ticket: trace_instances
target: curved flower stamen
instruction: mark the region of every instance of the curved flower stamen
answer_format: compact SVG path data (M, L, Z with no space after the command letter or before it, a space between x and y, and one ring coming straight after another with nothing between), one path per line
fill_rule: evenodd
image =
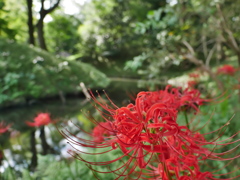
M239 142L240 140L232 140L240 133L238 132L223 140L221 138L232 118L221 127L216 130L209 133L202 134L198 131L205 127L205 125L198 129L193 131L186 125L179 125L178 113L182 111L187 112L191 110L196 113L200 112L198 107L211 100L202 99L198 90L192 88L182 89L168 86L163 90L148 92L138 92L135 102L124 107L117 107L104 92L111 105L108 105L102 97L98 94L100 101L90 92L93 100L97 105L96 109L98 110L105 122L99 122L89 115L89 118L96 126L91 133L87 133L93 138L90 140L75 136L67 130L61 132L69 141L73 145L91 148L109 148L97 153L84 152L73 147L77 154L72 154L75 158L85 162L92 171L100 173L93 166L107 166L109 170L101 173L112 173L117 177L114 179L144 179L167 180L214 180L216 176L222 176L220 175L215 175L210 172L201 172L199 165L207 160L233 161L232 160L240 157L240 155L230 157L235 150L240 146L239 144L232 148L223 152L216 152L219 146L224 147L231 144ZM121 155L112 160L101 162L88 161L80 154L98 155L114 151L118 149L121 151ZM204 136L217 132L217 136L208 142ZM112 169L110 164L119 162L122 163L117 167ZM232 174L229 173L223 175Z

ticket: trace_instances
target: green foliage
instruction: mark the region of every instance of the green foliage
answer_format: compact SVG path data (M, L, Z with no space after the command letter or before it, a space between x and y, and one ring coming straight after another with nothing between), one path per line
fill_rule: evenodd
M208 139L218 138L218 141L222 141L230 137L238 131L240 126L239 119L240 106L236 97L238 92L234 91L236 92L232 92L232 96L229 97L225 96L225 100L223 102L210 104L201 108L202 115L197 117L200 123L198 126L199 127L205 126L201 131L203 133L208 133L213 131L217 132L211 134L205 137ZM223 178L228 178L233 177L238 175L237 166L236 168L235 164L239 164L240 161L238 157L231 163L227 166L216 173L218 174L222 174L234 171L230 176L228 175L220 176ZM215 169L219 169L223 167L227 164L227 162L219 161L208 161L208 164ZM233 143L235 144L228 145L219 149L218 152L222 152L227 151L237 146L237 143ZM239 150L237 147L236 151L232 152L231 155L233 157L239 155ZM209 166L201 166L203 171L209 171ZM237 136L233 137L233 139L237 140L240 138L239 133ZM216 131L219 128L225 126L222 130ZM226 124L231 118L231 121L226 126ZM211 121L207 124L206 124L208 120Z
M64 93L80 91L79 83L84 82L87 87L95 88L98 87L106 87L109 81L105 75L94 68L90 65L76 61L71 61L61 58L57 58L46 52L37 48L23 44L19 44L9 40L1 39L0 44L1 53L0 56L0 86L2 87L0 91L0 104L23 99L26 98L36 98L54 95L58 94L61 90Z
M234 2L226 0L222 1L203 1L185 1L179 2L173 5L169 3L159 9L149 11L146 15L147 19L136 23L135 29L136 33L144 35L143 45L145 46L141 55L134 58L126 64L126 68L134 70L138 70L138 74L145 78L156 79L165 76L170 76L165 72L174 72L177 70L180 72L191 69L197 65L186 57L190 53L207 66L220 63L233 57L237 61L237 54L233 47L233 38L235 38L236 43L239 44L239 35L237 27L240 22L238 17L239 0ZM144 58L139 61L143 54L148 54L147 58ZM219 5L222 13L221 14L218 7ZM230 13L228 9L232 9Z
M133 61L128 61L127 60L125 69L131 69L135 71L141 67L143 66L143 62L149 57L149 55L145 53L142 54L133 58Z
M142 35L138 35L133 32L134 24L136 21L140 21L145 19L145 15L147 11L153 8L153 1L144 1L142 0L130 1L108 0L100 1L95 0L88 3L83 7L83 11L84 19L83 24L79 28L79 32L82 40L79 46L80 52L84 58L84 56L88 57L87 60L97 60L101 61L108 60L116 61L119 59L123 59L130 56L135 55L140 52L140 48L142 47Z
M11 39L16 39L22 41L26 41L27 35L26 37L27 25L23 25L23 22L27 22L27 15L25 9L25 1L23 0L19 0L17 4L16 1L12 0L0 0L0 37L3 37Z
M92 179L96 179L95 176L90 168L86 166L84 162L77 160L72 157L68 159L63 159L59 160L55 156L51 155L43 156L39 155L38 157L39 161L39 165L37 166L37 170L32 174L27 171L23 170L23 177L21 177L25 180L39 179L40 180L79 180ZM83 155L82 157L87 159L88 161L99 162L103 162L115 159L119 156L119 152L111 152L106 155L107 154L102 154L98 156L91 156ZM112 173L100 174L100 175L95 172L94 173L101 179L110 180L114 179L114 174ZM99 166L95 167L91 167L98 171L105 172L109 171L110 170L106 167L102 166ZM100 150L104 152L104 149Z
M76 44L79 43L80 38L77 32L79 24L81 23L79 19L78 19L72 15L61 14L59 13L54 13L52 16L53 20L45 24L45 36L49 51L54 53L57 54L65 52L68 53L72 54L77 52Z
M16 172L10 167L9 167L5 169L4 173L1 173L0 176L1 180L5 180L14 179L18 180L17 177L16 173L15 175Z
M0 31L0 36L5 36L10 38L14 38L16 34L16 30L13 29L9 27L9 24L7 14L7 12L9 11L5 10L5 2L2 0L0 2L0 28L1 26Z

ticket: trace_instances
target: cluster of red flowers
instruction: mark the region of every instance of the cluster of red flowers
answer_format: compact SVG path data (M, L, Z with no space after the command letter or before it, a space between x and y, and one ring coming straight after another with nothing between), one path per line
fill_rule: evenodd
M201 76L197 73L190 73L189 76L190 78L194 78L197 79Z
M6 124L3 120L1 123L0 121L0 135L5 133L8 132L8 131L11 126L10 124ZM4 150L0 149L0 164L1 166L1 161L2 161L4 156L3 151Z
M198 73L191 73L190 72L189 77L192 79L188 81L187 84L189 88L194 88L199 82L200 74Z
M233 76L237 70L237 68L236 70L233 66L229 65L225 65L217 69L217 74L223 74Z
M2 134L8 131L8 130L11 126L12 125L8 125L2 121L1 123L0 121L0 134Z
M71 143L85 147L98 148L111 148L105 152L113 151L118 148L122 151L122 156L110 161L102 162L90 162L83 158L80 153L87 153L76 149L76 153L73 154L74 157L89 164L91 169L96 171L91 165L108 165L117 161L123 162L121 166L114 170L109 166L109 172L104 173L112 173L116 174L116 179L143 179L172 180L176 179L183 180L198 180L217 179L215 175L210 172L201 172L200 166L206 159L217 160L231 160L238 157L229 158L223 157L225 154L230 153L237 147L226 152L218 153L214 152L216 146L223 146L234 143L230 141L232 137L221 141L216 138L210 141L205 140L204 134L188 129L189 125L184 126L179 124L178 115L180 111L190 111L199 112L199 106L203 104L206 100L200 98L200 92L195 89L187 89L183 90L167 86L165 90L161 90L152 92L142 92L138 93L134 104L130 104L125 107L118 107L108 98L112 104L111 107L100 100L98 100L92 95L94 101L104 109L98 108L106 122L99 123L93 119L90 119L97 124L92 133L93 141L78 137L79 142L72 138L64 131L62 133ZM212 149L205 146L212 145ZM106 152L94 154L97 155L101 154Z
M50 114L48 113L40 113L34 118L34 122L26 122L27 125L31 127L38 127L50 124L50 123L54 123L53 122L50 117Z

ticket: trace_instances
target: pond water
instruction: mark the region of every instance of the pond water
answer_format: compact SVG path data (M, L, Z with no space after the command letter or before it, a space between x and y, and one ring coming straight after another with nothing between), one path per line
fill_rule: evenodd
M65 104L61 102L60 98L54 98L34 101L31 105L24 105L12 107L8 108L0 109L0 121L4 121L8 123L12 123L13 124L12 128L15 128L22 131L26 128L25 121L31 121L36 114L43 112L47 112L51 114L52 118L57 119L63 120L70 119L79 115L81 109L87 109L91 108L90 103L87 102L83 95L75 95L68 98ZM147 90L147 88L138 88L138 81L124 81L120 80L118 81L114 81L110 84L108 88L104 89L104 90L113 101L118 105L125 105L130 102L137 93L142 90ZM98 90L99 94L104 96L104 92L102 90ZM97 95L95 91L93 89L93 94Z

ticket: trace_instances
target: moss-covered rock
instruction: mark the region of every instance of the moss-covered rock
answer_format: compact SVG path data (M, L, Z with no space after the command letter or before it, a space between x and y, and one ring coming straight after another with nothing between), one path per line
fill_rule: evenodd
M79 83L84 82L87 87L96 88L106 87L108 85L109 81L105 74L88 64L77 61L72 61L56 57L47 52L35 47L24 44L20 44L13 41L0 38L0 106L2 106L12 102L21 101L27 98L39 98L58 94L60 91L64 93L70 93L80 91Z

